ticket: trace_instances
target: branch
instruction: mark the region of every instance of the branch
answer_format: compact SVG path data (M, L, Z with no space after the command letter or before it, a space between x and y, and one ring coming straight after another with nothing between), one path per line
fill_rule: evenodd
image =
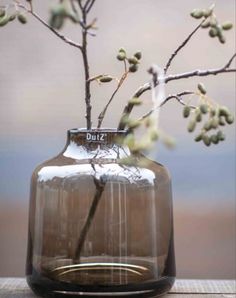
M221 67L221 68L205 70L196 70L180 74L166 76L165 81L166 84L170 81L176 80L193 77L200 76L198 77L213 75L219 75L217 74L236 72L236 68L229 68L231 65L236 56L236 52L230 59L225 66ZM131 113L134 106L132 103L128 103L125 107L122 114L121 119L117 128L121 130L125 128L123 123L122 120L124 115L130 116L128 115ZM144 93L147 91L151 90L151 86L150 83L146 83L138 89L135 93L133 97L139 97Z
M231 69L223 67L223 68L212 69L206 70L196 70L180 74L172 75L167 76L165 80L166 83L170 82L168 81L176 80L193 77L197 76L201 77L204 76L215 75L219 74L224 73L236 72L236 68L233 68Z
M169 59L164 69L164 73L166 74L172 62L181 49L184 48L184 47L189 41L192 37L201 27L201 25L205 22L205 18L188 36L183 42L174 52Z
M86 112L86 116L85 116L87 124L87 129L90 130L92 126L91 113L92 108L91 103L91 90L90 86L91 82L89 80L90 76L89 67L88 57L87 46L88 28L87 27L87 13L84 8L82 12L84 26L82 34L82 54L84 66L85 76L85 94Z
M126 68L126 62L125 65L125 72L122 76L117 87L113 93L110 99L106 105L101 113L99 114L98 119L98 123L97 128L100 128L104 119L106 112L109 106L117 93L123 84L125 80L126 79L129 72Z
M171 99L175 99L181 104L185 106L186 105L187 105L182 99L182 96L191 95L196 93L189 91L185 91L177 94L172 94L167 97L160 105L152 109L148 112L138 119L138 121L142 121L151 115L151 114L164 105ZM197 107L190 105L188 105L190 108L194 109Z
M75 259L79 260L81 255L82 248L83 248L86 237L92 222L94 218L95 213L97 209L98 204L101 198L105 187L105 183L98 179L94 177L94 183L96 187L96 191L91 205L89 209L89 212L85 221L85 223L83 227L82 228L79 238L77 247L75 253Z
M29 9L22 4L21 3L17 3L18 6L23 9L27 12L29 13L42 24L46 27L58 37L66 43L81 50L82 48L83 47L79 44L69 39L63 35L53 28L37 14L33 11L34 10Z
M86 12L89 13L89 12L92 8L95 3L96 0L90 0L92 1L88 1L85 6Z

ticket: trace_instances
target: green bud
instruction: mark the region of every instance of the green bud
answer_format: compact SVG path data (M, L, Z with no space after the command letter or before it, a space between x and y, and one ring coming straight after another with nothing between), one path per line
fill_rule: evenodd
M109 76L101 76L103 77L99 78L99 82L104 83L108 83L112 81L113 79L113 77Z
M203 83L199 83L198 85L198 89L204 96L207 92L206 89Z
M222 116L227 117L230 113L229 109L225 106L221 106L219 109L219 116Z
M50 23L50 26L55 29L60 30L62 27L64 23L64 18L61 16L59 15L55 16L57 15L53 16L52 16L49 23Z
M210 113L210 114L213 118L216 114L216 110L213 108L211 108Z
M201 122L202 120L202 115L200 111L198 111L195 116L195 120L198 122Z
M183 116L184 118L188 118L190 114L191 110L192 109L188 106L184 106L183 112Z
M216 18L211 18L210 22L210 26L213 28L215 28L217 26L217 22Z
M0 9L0 18L5 16L6 12L5 9Z
M20 13L17 17L20 23L25 24L27 23L27 17L26 19L25 15L21 14Z
M6 25L9 21L9 16L5 15L4 17L0 19L0 27L2 27Z
M123 47L119 49L119 53L124 53L126 56L126 51Z
M195 120L191 120L189 123L188 128L187 128L189 132L193 132L195 130L196 126L196 121Z
M135 97L131 99L130 99L128 103L132 105L137 105L135 106L140 105L142 104L142 100L140 98L136 97Z
M220 129L217 133L217 136L220 141L224 141L225 140L225 136L221 130Z
M207 20L206 21L202 23L201 27L205 29L205 28L209 28L210 26L210 22L211 21Z
M126 58L126 54L124 52L120 52L117 56L117 59L120 61L124 61Z
M15 20L16 16L16 14L13 14L9 16L9 21L11 21Z
M230 114L226 116L226 122L229 124L233 124L234 120L234 116L231 114Z
M130 72L134 73L138 71L138 65L136 64L134 64L130 66L129 69Z
M211 121L208 121L208 123L207 121L203 127L206 131L208 131L212 128L211 123Z
M139 52L136 52L134 55L134 57L138 59L139 60L143 59L142 58L142 54L139 50Z
M218 119L216 118L212 118L210 122L211 122L211 128L217 129L216 128L218 127L219 123Z
M226 41L226 40L225 36L221 35L218 36L220 43L224 44Z
M191 12L191 14L190 15L195 18L198 19L202 18L204 15L204 14L203 10L195 9Z
M55 5L51 10L52 17L53 16L59 16L63 17L67 16L67 11L64 5L60 3L60 4Z
M222 24L222 29L224 30L228 30L232 29L233 25L231 22L226 22Z
M152 131L151 129L150 136L151 141L157 141L159 137L158 132L156 129L153 129Z
M213 38L217 36L218 34L218 33L217 29L213 27L213 29L212 27L209 31L209 36Z
M221 117L219 117L219 125L221 126L225 126L225 123L223 118Z
M210 146L211 144L211 140L207 135L203 135L203 139L202 137L204 143L206 146Z
M202 114L207 114L208 112L208 105L206 104L201 104L200 107L199 107Z
M135 65L139 63L138 59L135 57L130 58L128 60L129 64L134 64Z
M206 19L207 18L212 15L213 10L210 8L208 9L204 9L203 11L203 15Z
M200 134L195 137L195 142L200 142L202 140L203 136L203 134Z
M210 141L214 144L218 144L219 142L218 136L217 135L213 135L210 137Z

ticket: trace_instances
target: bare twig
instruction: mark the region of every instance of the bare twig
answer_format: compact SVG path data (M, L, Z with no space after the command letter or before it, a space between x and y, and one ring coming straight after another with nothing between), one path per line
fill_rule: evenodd
M88 59L87 44L88 31L87 26L87 13L84 8L82 12L84 26L82 34L82 54L84 67L85 73L85 94L86 112L86 116L85 116L87 124L87 128L88 130L91 129L92 125L91 114L92 105L91 107L91 90L90 86L91 82L89 80L90 76Z
M193 77L199 76L199 77L212 75L216 75L224 73L236 72L236 69L234 68L231 69L223 67L223 68L212 69L206 70L196 70L180 74L172 75L167 76L165 80L166 83L170 82L168 81L176 80Z
M191 95L195 93L190 91L189 91L185 91L177 94L171 94L158 106L152 109L148 112L138 119L138 121L142 121L151 115L151 114L164 105L170 100L172 99L176 99L179 103L185 106L186 105L187 105L183 100L182 97L187 95ZM197 108L196 107L192 105L188 105L189 107L193 109Z
M226 69L230 67L233 61L236 57L236 53L235 53L228 62L225 66L224 68Z
M104 119L106 112L109 106L117 93L123 84L128 75L129 71L127 69L126 62L125 64L125 73L124 73L119 81L119 82L116 89L115 90L112 95L108 102L101 113L99 114L98 119L98 123L97 128L100 128Z
M236 54L234 54L227 63L226 65L220 68L204 70L196 70L179 74L171 75L166 76L165 81L165 83L167 83L174 80L184 79L194 77L201 77L205 76L216 75L226 73L236 72L236 68L230 68L231 65L236 56ZM131 113L134 106L132 103L128 103L125 107L122 114L118 127L120 130L124 129L124 124L122 121L124 115L130 116L128 115ZM151 90L151 86L150 83L146 83L138 89L135 93L133 97L139 97L144 93L147 91Z
M164 69L164 73L166 74L172 62L181 49L184 48L184 47L189 41L192 37L201 27L201 25L205 22L205 18L188 36L182 43L174 52L169 59Z
M92 1L87 1L86 5L85 6L86 12L89 13L89 12L92 8L95 3L96 0L90 0Z
M96 179L98 178L94 177L94 182L96 189L96 191L93 198L92 203L89 209L89 212L85 221L85 223L81 231L79 238L77 247L75 253L75 259L78 260L80 259L82 249L84 245L85 240L87 236L89 229L94 218L95 213L97 209L98 204L102 196L105 186L105 182L102 182L101 179Z
M23 9L29 13L42 24L46 27L58 37L62 40L68 44L81 50L82 50L82 48L81 44L75 42L66 37L53 28L45 21L36 13L32 10L27 8L27 7L20 3L17 3L18 6Z

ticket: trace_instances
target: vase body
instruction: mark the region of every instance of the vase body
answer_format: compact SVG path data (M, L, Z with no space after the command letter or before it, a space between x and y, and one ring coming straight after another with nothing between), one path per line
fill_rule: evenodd
M124 131L107 130L89 131L76 129L68 131L68 139L65 148L59 155L37 167L32 176L30 202L28 248L26 272L28 284L35 293L43 297L75 297L80 296L91 297L95 296L106 297L120 296L137 297L152 297L166 293L174 283L175 273L171 185L169 175L163 166L150 160L146 166L130 166L119 164L119 160L130 155L129 149L115 143L116 137L125 133Z

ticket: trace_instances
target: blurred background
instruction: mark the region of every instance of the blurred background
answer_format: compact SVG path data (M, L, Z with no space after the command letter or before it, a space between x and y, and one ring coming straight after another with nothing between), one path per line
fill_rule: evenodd
M28 200L30 177L35 166L57 154L64 147L67 129L85 126L83 95L83 70L79 51L62 42L31 17L28 24L24 26L14 22L0 29L0 198L0 276L24 276L24 269L27 241ZM161 113L161 127L169 134L177 138L177 148L171 151L158 144L151 154L154 159L168 167L172 176L173 186L176 257L178 278L207 278L232 279L236 277L236 248L235 149L235 125L226 129L227 141L209 148L193 142L193 135L187 134L187 121L182 118L182 106L173 101L164 106ZM146 70L153 62L163 67L173 51L186 36L191 32L198 22L188 15L193 8L207 8L213 1L203 0L181 0L177 1L143 0L98 0L91 15L98 17L98 30L96 38L91 37L89 54L92 74L109 73L119 77L123 66L115 59L118 50L122 45L131 54L140 49L143 53L143 60L139 72L131 76L112 104L104 123L105 127L116 127L123 106L138 87L149 79ZM223 45L208 37L207 31L201 30L176 58L169 73L178 73L198 68L202 69L223 66L235 51L235 30L227 32L227 43ZM215 77L188 79L168 83L166 94L190 90L195 90L198 82L204 82L211 97L218 102L235 110L235 74L223 74ZM92 100L94 122L115 86L99 86L94 83ZM230 20L235 23L235 0L215 0L217 17L222 21ZM47 20L49 1L35 1L35 10ZM134 115L141 115L151 107L150 94L146 93L143 97L145 103L142 108L138 108ZM79 40L79 28L67 25L64 33L72 39ZM10 2L0 0L0 6Z

